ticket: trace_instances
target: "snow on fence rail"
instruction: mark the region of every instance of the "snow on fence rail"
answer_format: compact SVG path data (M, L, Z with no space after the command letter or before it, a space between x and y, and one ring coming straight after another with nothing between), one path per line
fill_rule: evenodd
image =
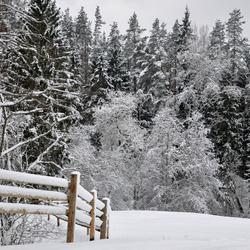
M34 214L43 214L54 215L68 222L67 235L67 242L74 242L74 238L75 224L86 227L91 240L95 240L95 231L100 231L100 238L105 239L109 238L109 224L110 202L108 198L104 198L101 202L97 197L97 193L95 190L90 193L80 185L80 172L72 172L70 182L67 180L62 178L50 177L11 171L0 169L0 180L8 184L0 185L0 196L9 197L15 197L32 199L36 199L40 201L40 205L15 203L0 202L0 213L11 213ZM39 189L11 186L9 182L22 183L49 186L64 189L64 191L51 191Z

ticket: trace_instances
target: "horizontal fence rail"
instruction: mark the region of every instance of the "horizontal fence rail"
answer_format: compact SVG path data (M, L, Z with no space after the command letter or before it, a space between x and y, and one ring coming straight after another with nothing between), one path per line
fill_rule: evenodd
M31 214L41 214L60 215L64 215L67 213L67 209L63 207L52 207L41 205L26 204L14 203L5 203L1 202L0 205L0 213L12 213Z
M30 174L12 171L0 169L0 179L4 181L8 181L20 183L25 183L41 185L52 186L57 187L68 188L68 186L69 184L67 179L38 175L34 174Z
M111 209L109 199L105 197L102 201L97 198L97 192L94 190L90 193L80 185L80 172L72 172L70 181L62 178L42 176L33 174L23 173L0 169L0 180L5 182L5 184L0 185L0 196L7 197L13 197L30 199L37 200L36 204L30 204L14 203L0 202L0 213L42 214L55 215L56 217L68 222L67 235L66 242L74 242L75 224L86 227L91 240L95 240L95 231L99 231L101 240L109 238L109 218ZM34 187L19 187L10 185L14 182L26 184L39 185L39 188L34 189ZM41 186L48 186L64 190L62 191L57 191L43 190Z
M68 196L64 193L53 191L49 191L36 189L26 188L17 187L2 185L0 185L0 196L17 197L21 198L40 199L48 200L61 201L68 201Z

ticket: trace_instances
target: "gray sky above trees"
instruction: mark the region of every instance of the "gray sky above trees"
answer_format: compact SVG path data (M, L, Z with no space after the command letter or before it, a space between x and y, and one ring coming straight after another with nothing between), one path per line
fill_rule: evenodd
M110 25L114 21L118 22L118 26L121 32L124 33L128 27L128 21L134 12L136 12L141 28L146 28L148 33L149 32L155 19L159 18L160 22L165 22L168 31L172 30L172 28L176 19L181 21L184 16L185 7L187 4L191 14L190 18L193 24L195 24L199 27L203 25L208 25L210 32L216 21L218 19L225 23L229 18L229 14L235 8L240 9L246 23L242 26L244 30L243 35L250 40L250 0L56 0L57 6L64 10L68 7L72 16L76 17L82 5L89 18L93 23L95 10L97 5L100 7L101 14L103 19L106 23L103 27L104 31L108 34L110 30Z

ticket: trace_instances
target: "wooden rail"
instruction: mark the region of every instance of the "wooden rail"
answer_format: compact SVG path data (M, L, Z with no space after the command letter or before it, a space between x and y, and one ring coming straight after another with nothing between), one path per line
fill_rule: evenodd
M62 178L50 177L11 171L0 169L0 180L4 181L6 184L0 186L0 196L9 197L16 197L28 199L34 199L39 201L39 205L29 204L0 202L0 213L11 213L34 214L43 214L54 215L68 222L67 235L66 242L74 242L75 224L86 227L90 235L90 240L95 240L95 231L100 231L100 238L105 239L109 238L109 226L110 202L108 198L104 198L101 202L97 197L97 193L94 189L91 193L84 189L80 184L80 172L72 172L70 182L67 180ZM34 187L25 188L21 187L11 186L12 182L17 183L21 183L39 185L39 189L34 189ZM59 189L64 189L64 191L57 191L43 190L41 186L48 186L55 187Z

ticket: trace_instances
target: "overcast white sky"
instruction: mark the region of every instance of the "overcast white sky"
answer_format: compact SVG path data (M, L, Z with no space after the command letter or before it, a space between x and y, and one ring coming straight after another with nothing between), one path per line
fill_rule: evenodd
M118 22L118 27L123 35L128 27L128 20L134 12L137 14L139 22L141 28L146 28L148 32L150 30L155 19L159 18L161 22L166 22L168 31L172 30L173 24L177 18L180 22L184 15L186 5L188 5L190 13L190 18L193 24L195 24L199 27L203 25L208 25L210 32L216 21L218 18L223 22L227 21L229 17L229 13L235 8L240 9L246 23L243 26L244 31L243 35L250 40L250 0L56 0L57 6L64 10L69 7L71 15L76 18L82 5L89 18L93 23L96 6L99 6L103 20L107 23L103 28L107 35L110 31L109 27L114 21Z

